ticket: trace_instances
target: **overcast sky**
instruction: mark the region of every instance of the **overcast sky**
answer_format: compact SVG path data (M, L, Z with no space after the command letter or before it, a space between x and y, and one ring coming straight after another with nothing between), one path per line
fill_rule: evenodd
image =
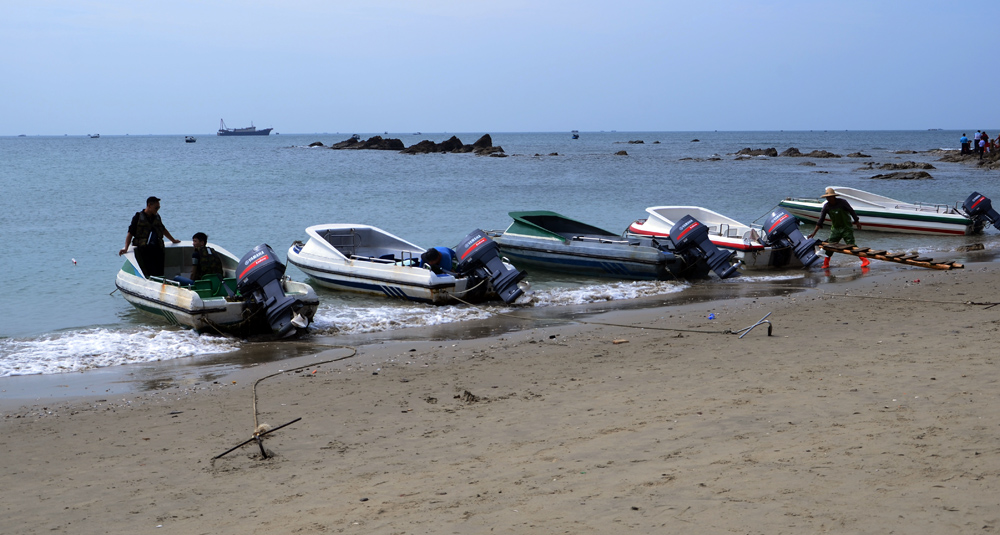
M232 127L273 127L279 133L356 132L445 132L771 130L997 129L1000 6L997 2L895 1L568 1L290 1L0 0L0 134L213 134L221 117Z

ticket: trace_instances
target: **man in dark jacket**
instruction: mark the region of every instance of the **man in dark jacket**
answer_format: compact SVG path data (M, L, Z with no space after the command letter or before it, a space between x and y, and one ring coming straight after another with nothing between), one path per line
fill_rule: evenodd
M164 226L158 212L161 200L154 196L147 198L146 207L134 215L128 228L125 247L119 251L119 256L127 254L130 243L134 248L134 254L137 262L145 277L156 276L163 276L164 270L164 248L163 237L168 238L174 244L179 243Z

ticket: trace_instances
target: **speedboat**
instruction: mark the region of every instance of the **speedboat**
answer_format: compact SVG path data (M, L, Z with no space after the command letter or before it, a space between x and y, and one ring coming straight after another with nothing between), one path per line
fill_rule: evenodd
M691 216L707 226L711 242L721 249L734 251L744 269L761 269L773 267L802 267L802 262L793 252L793 248L787 245L770 244L766 245L761 241L765 239L766 234L761 227L752 227L706 208L694 206L657 206L646 208L649 218L636 220L627 228L626 235L636 237L646 237L667 238L670 234L670 229L685 216Z
M911 203L894 199L852 188L842 187L832 187L838 196L847 200L859 217L863 230L889 232L937 235L967 235L981 232L985 226L982 221L971 218L956 206L920 202ZM778 204L801 221L816 223L825 202L824 198L787 198Z
M223 265L223 275L209 274L189 285L173 281L174 276L191 273L191 259L194 249L192 241L183 241L178 244L165 244L164 276L144 276L134 254L134 247L130 247L125 255L125 262L117 274L116 286L126 300L139 310L164 319L174 325L186 326L201 332L227 333L242 337L263 336L287 337L306 330L317 309L319 301L315 291L307 284L293 281L284 275L284 266L267 244L258 245L241 259L216 244L207 244L219 257Z
M496 243L480 229L465 237L457 246L456 263L452 272L436 273L421 261L425 249L376 227L358 224L325 224L307 227L306 232L309 237L307 242L296 241L288 250L288 261L305 273L319 285L330 289L382 295L405 300L436 304L448 304L462 301L477 302L497 297L510 304L524 293L527 284L522 281L526 274L500 259Z
M685 228L674 235L678 240L643 237L625 237L550 211L521 211L508 213L514 221L495 238L502 252L519 263L533 264L552 271L569 271L586 275L635 280L666 280L707 278L710 270L715 270L721 278L737 275L735 268L729 264L730 253L721 253L707 239L695 244L677 244L681 239L701 237L694 229L704 232L704 226L692 219L681 223Z

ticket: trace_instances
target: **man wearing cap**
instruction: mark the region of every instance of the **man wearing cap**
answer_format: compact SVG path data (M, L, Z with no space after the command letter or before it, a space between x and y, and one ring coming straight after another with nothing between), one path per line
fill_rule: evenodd
M160 199L154 196L147 197L145 208L134 215L128 228L125 247L119 251L119 257L127 252L130 244L135 247L134 251L135 257L144 276L163 276L164 270L164 250L163 237L169 238L173 244L179 243L164 226L158 212L160 205Z
M827 199L823 206L815 228L808 238L813 238L821 227L828 214L831 222L831 232L828 243L838 243L843 239L847 245L856 245L851 221L860 231L862 227L858 216L852 207L845 199L839 198L832 187L827 187L822 197ZM832 252L827 251L822 268L829 268ZM862 267L867 267L870 263L870 259L862 257Z

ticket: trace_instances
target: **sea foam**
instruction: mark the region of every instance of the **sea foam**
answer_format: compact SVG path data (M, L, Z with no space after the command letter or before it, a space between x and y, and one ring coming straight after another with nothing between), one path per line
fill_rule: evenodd
M29 339L0 339L0 377L19 375L48 374L79 371L123 364L161 361L203 354L224 353L239 350L240 342L233 339L199 334L189 330L164 330L152 328L143 328L127 331L96 328L56 333Z

